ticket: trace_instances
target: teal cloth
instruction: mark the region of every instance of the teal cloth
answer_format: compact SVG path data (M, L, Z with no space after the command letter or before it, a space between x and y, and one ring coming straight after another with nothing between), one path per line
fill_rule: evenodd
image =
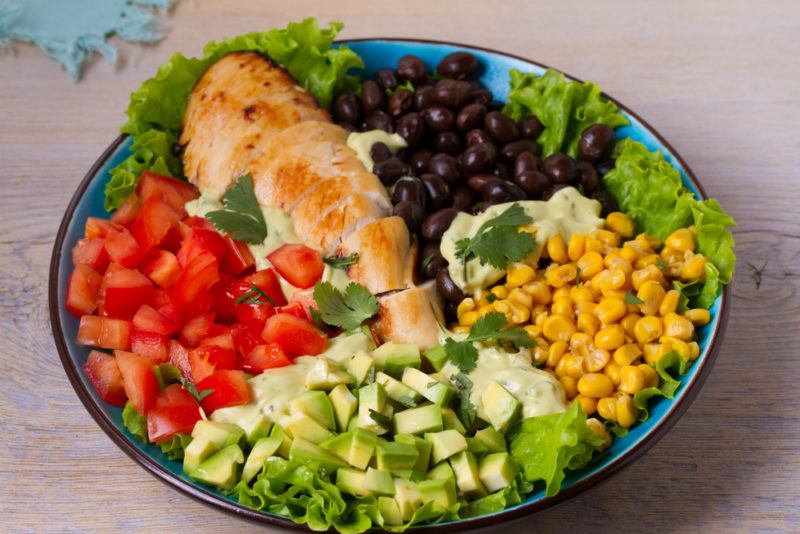
M117 61L117 48L106 40L114 33L129 42L152 42L160 40L165 34L166 26L158 17L154 9L166 12L175 0L0 0L0 46L10 46L12 39L33 42L64 67L73 81L80 79L83 63L97 51L113 64Z

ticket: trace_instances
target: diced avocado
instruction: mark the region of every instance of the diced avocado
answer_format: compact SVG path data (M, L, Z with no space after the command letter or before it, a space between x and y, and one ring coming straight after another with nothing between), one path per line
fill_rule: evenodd
M364 482L365 472L360 470L354 469L347 467L340 467L336 473L336 480L335 485L341 490L354 496L358 497L367 495L368 493L364 488Z
M290 460L299 462L314 467L322 467L328 472L332 472L341 467L348 467L345 463L335 456L321 449L313 443L301 438L295 438L292 443L291 449L289 455Z
M258 439L268 436L273 423L261 410L256 404L248 404L219 409L214 412L211 419L216 422L235 424L243 430L248 444L253 445Z
M422 503L419 491L415 483L405 479L395 478L393 482L395 487L395 497L402 517L404 521L410 520L416 510Z
M424 352L425 357L435 371L441 371L449 359L449 358L443 346L436 346Z
M346 430L351 431L355 429L355 428L359 428L358 423L359 419L358 414L355 414L349 419Z
M439 479L422 481L417 483L417 487L419 491L421 499L423 503L434 502L446 508L453 506L456 502L456 486L454 478L448 478L444 479Z
M411 481L414 482L426 479L426 472L418 470L412 469L392 469L391 472L393 477Z
M391 496L395 494L394 485L391 474L388 470L376 469L368 467L364 478L363 487L372 494L377 495L382 495Z
M403 521L401 513L397 503L394 498L390 497L381 496L377 498L378 509L386 525L401 525Z
M482 406L490 424L499 432L506 432L519 416L521 409L521 403L497 382L493 380L482 394L481 399Z
M363 351L358 351L347 360L346 367L347 371L354 377L356 385L361 385L366 383L371 371L375 366L375 361L370 355Z
M388 428L378 422L379 416L383 414L387 404L387 397L385 389L379 383L372 383L359 389L358 426L371 431L379 435L384 434L388 431ZM377 412L377 416L372 412Z
M202 436L194 437L184 451L183 468L186 473L190 473L196 469L202 462L218 450L214 443Z
M451 466L447 461L443 461L432 468L427 474L426 478L429 480L441 479L450 478L455 479L455 474Z
M507 448L505 438L498 432L494 428L490 426L476 432L475 435L475 439L480 440L485 445L489 452L506 452Z
M323 442L333 436L333 433L309 416L303 413L293 413L290 417L285 429L289 433L291 434L293 439L301 438L316 444Z
M204 437L213 443L217 450L222 449L230 445L239 445L243 442L244 432L238 425L228 423L224 423L208 420L199 420L195 425L191 434L193 438Z
M333 436L319 444L320 448L335 455L347 463L351 447L352 437L353 436L352 432L347 432Z
M466 429L461 422L455 412L452 409L444 407L446 408L442 408L442 416L444 429L453 429L457 431L462 434L466 434Z
M349 464L360 469L365 469L368 465L375 451L376 445L378 438L376 434L368 430L357 427L353 429L349 452L347 460Z
M382 441L377 444L376 456L377 458L377 465L379 469L393 470L398 469L412 469L416 463L419 456L419 452L415 445L396 442L390 442Z
M188 476L205 484L217 486L223 488L231 488L237 482L238 469L238 465L244 462L244 456L242 451L238 445L229 445L215 453L205 460L195 469Z
M410 367L419 369L421 362L419 349L416 345L410 344L402 344L387 342L376 349L371 353L377 365L387 374L396 378L402 377L405 368Z
M333 407L326 393L322 391L314 391L308 390L301 393L289 402L289 414L302 413L312 418L325 427L332 430L336 430L336 424Z
M517 473L516 465L507 452L489 454L479 461L479 478L489 492L494 492L511 485Z
M395 442L410 444L415 446L419 453L417 461L412 469L424 472L428 470L432 448L432 444L420 437L407 434L395 434Z
M350 418L355 412L357 408L358 402L356 398L344 384L340 384L335 387L328 395L330 401L332 405L337 426L340 432L345 432L347 425Z
M424 438L432 444L432 462L437 463L467 449L467 443L465 437L455 430L444 430L444 431L432 433L425 433Z
M443 424L442 411L441 407L434 404L430 404L421 407L399 411L394 417L394 429L396 434L422 434L428 432L434 432L443 430Z
M488 453L489 450L484 443L477 438L473 437L467 437L468 451L477 456L482 456Z
M376 382L382 385L391 399L406 407L413 407L422 399L421 395L401 382L383 372L376 373Z
M478 463L474 455L468 451L464 451L451 457L449 461L455 473L458 490L465 495L469 497L486 495L486 491L479 477Z
M248 482L262 470L265 460L275 454L280 446L282 441L278 436L261 438L257 441L250 452L244 465L242 473L242 480Z
M305 384L308 389L313 390L323 390L328 391L340 384L355 384L356 380L354 376L344 370L336 363L324 357L319 357L312 365L307 374Z
M283 429L282 427L276 424L272 427L269 438L276 436L280 439L281 443L277 452L282 458L288 459L290 452L292 444L292 439L288 435Z
M452 397L455 392L453 388L426 374L412 367L406 367L402 376L402 383L414 390L433 403L441 406L446 404Z

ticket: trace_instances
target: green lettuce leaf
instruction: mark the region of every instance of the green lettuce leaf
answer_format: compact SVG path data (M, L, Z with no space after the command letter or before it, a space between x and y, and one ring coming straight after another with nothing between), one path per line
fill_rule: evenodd
M513 434L510 440L510 452L521 468L524 478L528 482L544 481L546 488L545 492L547 496L555 495L559 490L567 469L574 470L585 466L591 459L594 452L602 449L602 439L592 433L586 423L586 418L578 402L573 402L569 410L562 413L525 419Z
M679 378L674 377L685 374L689 366L689 362L681 357L676 351L671 351L659 359L654 366L653 366L660 378L658 387L653 387L645 388L635 393L633 399L634 405L640 410L639 421L646 421L649 417L648 403L651 398L656 397L664 397L672 399L680 384Z
M146 443L148 442L147 429L147 421L146 416L141 415L130 403L127 402L122 412L122 418L125 428L134 436Z
M563 74L549 69L541 76L512 69L508 101L503 110L504 114L517 121L530 115L536 116L544 128L537 140L542 147L542 156L545 157L556 152L563 152L574 158L577 158L578 144L583 130L589 126L598 123L616 127L628 124L627 120L614 103L601 96L601 88L595 84L588 82L581 83L567 80Z
M189 435L180 433L173 436L173 438L168 441L162 442L158 444L164 454L171 460L182 460L184 457L184 451L186 447L192 441L192 437Z
M510 486L491 494L469 502L459 510L459 518L465 518L474 517L494 513L522 502L524 495L532 491L532 485L527 482L519 475Z

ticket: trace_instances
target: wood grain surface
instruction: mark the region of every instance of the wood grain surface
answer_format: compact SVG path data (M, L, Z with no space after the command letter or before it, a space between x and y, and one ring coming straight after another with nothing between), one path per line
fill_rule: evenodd
M796 531L800 528L800 251L800 75L796 66L800 32L800 8L795 1L588 1L556 2L463 0L456 2L413 0L390 2L279 0L255 2L182 0L169 18L170 33L155 46L136 47L121 43L121 63L114 67L97 58L78 85L37 49L24 44L0 55L0 384L0 532L248 532L259 528L197 504L154 479L118 450L87 414L68 382L55 350L47 314L47 270L55 233L67 203L82 176L116 134L130 93L175 51L196 55L205 41L276 26L308 16L347 23L342 37L397 36L447 39L489 47L532 58L598 83L652 123L688 161L706 188L740 223L735 232L738 258L729 327L718 363L692 408L654 449L618 476L558 508L508 526L515 532L701 532Z

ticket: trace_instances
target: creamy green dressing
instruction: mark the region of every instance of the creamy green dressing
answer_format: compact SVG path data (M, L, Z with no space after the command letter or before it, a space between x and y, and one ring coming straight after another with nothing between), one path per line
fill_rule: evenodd
M365 132L356 132L350 133L346 141L346 145L356 152L357 157L361 161L368 171L372 172L374 166L374 162L370 154L371 147L377 142L383 142L394 153L403 148L407 147L407 144L403 137L395 133L391 134L381 130L373 130Z
M574 234L587 234L603 226L603 221L599 216L601 207L598 201L585 197L572 187L567 187L557 192L547 201L521 201L496 205L477 215L472 215L462 212L458 214L442 237L440 249L444 257L449 262L449 273L454 282L467 294L477 294L484 288L500 280L505 274L505 270L482 264L477 258L470 260L466 266L466 275L463 262L456 257L456 242L463 238L472 238L484 222L498 215L515 203L520 205L533 220L532 226L537 229L535 236L537 245L531 256L525 261L533 264L537 262L543 246L550 237L560 233L566 241Z

